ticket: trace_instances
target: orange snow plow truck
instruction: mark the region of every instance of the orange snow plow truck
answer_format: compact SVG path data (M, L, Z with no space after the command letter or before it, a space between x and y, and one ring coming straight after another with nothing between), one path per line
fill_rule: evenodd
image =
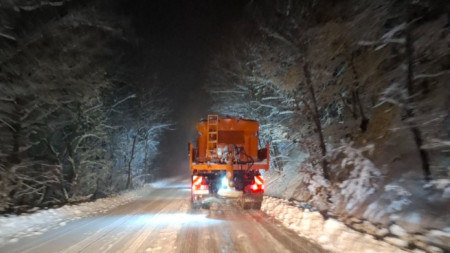
M197 125L198 133L196 145L188 144L189 154L189 166L192 173L191 196L191 200L194 208L198 207L209 208L211 204L219 200L234 200L245 209L260 209L264 191L264 183L261 172L269 170L269 144L265 143L265 147L258 149L259 139L259 126L257 121L239 118L227 117L219 118L218 115L208 115L206 119L198 122Z

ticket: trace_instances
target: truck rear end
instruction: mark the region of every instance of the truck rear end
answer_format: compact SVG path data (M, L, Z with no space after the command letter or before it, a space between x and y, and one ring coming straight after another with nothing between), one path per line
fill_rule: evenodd
M253 208L258 209L260 208L264 191L264 182L260 171L267 171L269 168L269 147L267 142L261 149L258 149L259 139L259 126L257 121L245 119L229 117L218 118L218 115L208 115L207 119L197 122L198 133L197 140L195 147L189 142L189 163L192 174L191 196L191 200L194 206L202 206L208 208L210 203L207 199L234 199L245 209Z

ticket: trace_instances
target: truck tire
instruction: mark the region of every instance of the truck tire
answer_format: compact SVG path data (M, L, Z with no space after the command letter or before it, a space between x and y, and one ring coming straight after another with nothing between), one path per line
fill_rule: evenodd
M253 203L253 209L260 210L261 208L262 202L261 201L257 201Z
M242 197L240 202L241 206L242 209L247 210L252 208L252 204L251 200L250 202L248 198L244 197Z
M244 205L243 203L242 207L244 210L248 210L251 209L252 205L252 203L250 202L244 202Z
M200 203L199 203L196 201L191 201L191 209L194 210L201 208L200 207Z
M202 203L201 207L204 209L210 209L210 203Z
M261 194L256 196L255 196L253 200L254 200L253 210L254 209L260 210L261 208L262 203L263 199L263 195Z

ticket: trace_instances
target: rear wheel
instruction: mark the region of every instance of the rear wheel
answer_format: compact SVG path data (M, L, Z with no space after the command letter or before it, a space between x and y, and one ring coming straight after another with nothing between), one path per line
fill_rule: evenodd
M241 208L247 210L252 208L252 203L251 199L245 196L242 196L242 197L240 201Z
M254 202L253 205L253 209L260 210L261 208L261 206L262 202Z
M203 209L210 209L210 203L202 203L202 205L201 205Z
M195 201L192 201L191 204L191 209L195 210L200 208L201 205L199 205L201 204Z
M253 209L255 209L260 210L261 208L263 198L263 194L259 194L254 197L254 202Z
M191 209L199 209L201 207L201 203L195 198L193 194L191 194Z
M245 210L251 209L252 205L252 203L250 202L243 201L241 205L241 207Z
M247 210L248 209L253 209L260 210L262 202L262 194L255 195L251 194L253 195L245 195L241 198L240 203L242 208Z

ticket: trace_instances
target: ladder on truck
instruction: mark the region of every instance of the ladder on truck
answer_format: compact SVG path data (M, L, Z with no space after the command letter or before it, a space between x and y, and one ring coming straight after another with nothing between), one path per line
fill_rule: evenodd
M208 115L207 120L207 127L208 131L207 140L207 148L206 153L208 158L215 157L217 157L218 141L218 128L219 120L218 115Z

